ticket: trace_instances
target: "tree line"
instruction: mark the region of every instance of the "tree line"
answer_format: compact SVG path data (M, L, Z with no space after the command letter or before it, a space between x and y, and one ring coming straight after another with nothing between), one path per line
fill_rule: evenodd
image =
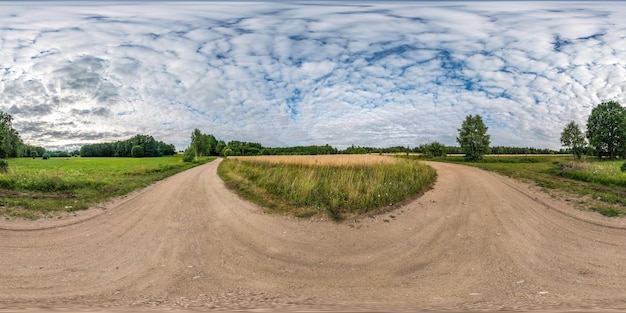
M583 133L577 123L573 121L567 124L561 134L560 140L562 145L568 147L569 152L572 153L575 158L579 159L584 155L588 155L611 159L626 158L626 109L617 102L613 101L608 101L600 104L593 109L587 120L586 126L587 130Z
M192 161L203 156L247 156L270 155L314 155L337 154L354 154L377 153L395 153L406 152L408 148L400 146L396 147L384 148L362 147L353 145L343 150L340 150L327 144L323 145L315 145L284 147L266 147L259 143L234 140L227 142L216 139L216 137L210 134L204 134L198 129L194 129L191 136L191 144L184 152L184 161Z
M556 150L545 148L524 147L504 146L491 146L488 150L489 154L502 155L533 155L556 154L567 154L569 153L566 149ZM423 144L413 149L411 152L420 153L428 157L441 157L450 154L464 154L465 152L461 146L450 146L444 145L438 142L433 142L428 144Z
M156 141L151 135L137 135L129 139L120 141L105 143L101 143L85 145L80 148L80 157L155 157L173 155L177 152L173 144L167 144L161 141Z
M232 140L227 143L223 140L218 140L214 135L202 133L199 129L194 129L191 135L191 144L184 152L184 156L183 160L188 162L195 160L199 157L208 156L246 156L269 155L307 155L330 154L337 154L338 150L329 145L320 146L316 145L304 146L282 147L275 148L269 147L265 147L260 143Z
M396 146L384 148L371 147L352 145L342 150L338 149L327 144L322 146L318 145L283 147L266 147L259 143L234 140L227 143L210 134L204 134L198 129L194 129L191 136L191 144L185 151L185 161L192 161L203 156L247 156L270 155L310 155L333 154L357 154L380 153L420 153L428 157L440 157L449 154L463 154L470 155L472 159L480 159L477 154L468 153L463 145L459 146L448 146L435 142L418 146L413 148L402 146ZM545 148L496 146L490 148L488 141L483 152L476 150L477 144L466 140L466 147L474 147L474 151L481 152L480 156L485 153L504 154L556 154L569 153L565 150L557 151ZM484 132L471 135L467 133L461 136L470 137L477 140L486 136L487 127L479 128ZM481 124L482 120L478 114L471 119L475 123ZM472 129L477 129L475 124ZM466 127L470 127L469 123Z

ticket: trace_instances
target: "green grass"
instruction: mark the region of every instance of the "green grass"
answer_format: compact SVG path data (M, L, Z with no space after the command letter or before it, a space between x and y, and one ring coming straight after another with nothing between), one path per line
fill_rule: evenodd
M620 167L623 161L607 161L585 162L575 162L563 162L560 167L562 176L580 181L618 188L626 188L626 172L621 172Z
M7 173L0 173L0 214L34 219L54 215L59 212L69 212L86 209L97 204L128 193L195 166L213 160L207 158L198 163L184 163L181 156L150 158L52 158L47 160L27 158L8 159L9 169Z
M596 211L606 216L618 216L626 214L626 174L619 169L623 161L610 161L591 158L582 161L575 160L570 156L487 156L480 162L464 162L462 158L456 156L436 160L473 166L492 171L514 178L535 183L539 186L544 188L566 192L581 197L580 207Z
M242 196L267 208L271 211L290 214L301 217L307 217L326 212L335 220L339 220L347 216L379 213L430 188L436 176L434 169L416 161L402 160L393 163L337 165L321 164L292 164L237 160L227 159L220 164L218 172L224 181Z

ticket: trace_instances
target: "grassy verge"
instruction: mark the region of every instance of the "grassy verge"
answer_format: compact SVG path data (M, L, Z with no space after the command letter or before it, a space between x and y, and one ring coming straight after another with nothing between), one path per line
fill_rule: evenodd
M517 179L533 182L549 190L562 192L576 196L575 204L578 208L596 211L606 216L615 216L626 215L626 173L621 172L620 167L624 161L609 161L590 158L583 161L575 160L570 156L486 156L482 162L466 162L460 157L455 157L440 158L436 161L453 162L473 166L492 171Z
M262 158L234 159L230 158L222 162L218 169L218 173L226 183L243 197L259 204L274 212L286 213L301 217L309 217L326 211L334 220L339 220L346 216L377 213L394 206L396 204L421 193L431 186L436 176L434 169L413 160L404 160L381 157L392 162L371 162L369 158L365 158L361 161L337 162L341 155L334 158L323 157L329 161L307 157L301 163L302 157L292 157L290 161L272 162Z
M4 215L34 219L53 216L59 212L69 212L86 209L97 204L128 193L200 164L208 162L213 159L204 159L197 163L184 163L179 155L170 157L150 158L52 158L48 160L24 158L20 159L9 159L9 172L0 174L0 215Z

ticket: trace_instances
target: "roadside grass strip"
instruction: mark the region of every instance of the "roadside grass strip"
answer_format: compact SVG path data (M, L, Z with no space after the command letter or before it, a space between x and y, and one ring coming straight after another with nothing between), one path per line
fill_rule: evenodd
M71 212L79 210L83 210L116 197L124 195L187 169L215 159L216 158L205 158L196 163L183 163L181 155L155 158L83 158L77 157L41 159L24 158L8 160L9 166L7 173L0 173L0 215L33 219L44 217L52 217L61 212Z
M458 163L473 166L492 171L517 179L534 182L537 186L548 189L562 191L579 197L574 204L580 209L591 210L610 217L617 217L626 215L626 173L619 168L624 164L623 160L617 161L606 160L590 157L583 160L576 160L569 156L505 156L491 155L486 157L480 162L465 162L459 157L453 157L441 158L432 160Z

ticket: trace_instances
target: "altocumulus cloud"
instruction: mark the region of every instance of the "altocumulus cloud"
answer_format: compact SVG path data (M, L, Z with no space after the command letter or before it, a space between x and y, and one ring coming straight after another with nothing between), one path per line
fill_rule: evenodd
M15 126L28 143L55 148L123 139L138 133L151 134L182 149L188 145L191 131L196 128L226 140L256 141L268 146L327 144L343 147L353 144L370 146L415 145L436 140L452 146L463 118L469 114L481 114L489 127L493 144L559 148L559 135L565 124L573 119L582 126L594 105L612 99L623 103L626 78L626 7L620 2L369 2L360 5L354 2L130 2L46 2L0 2L0 109L13 115Z

